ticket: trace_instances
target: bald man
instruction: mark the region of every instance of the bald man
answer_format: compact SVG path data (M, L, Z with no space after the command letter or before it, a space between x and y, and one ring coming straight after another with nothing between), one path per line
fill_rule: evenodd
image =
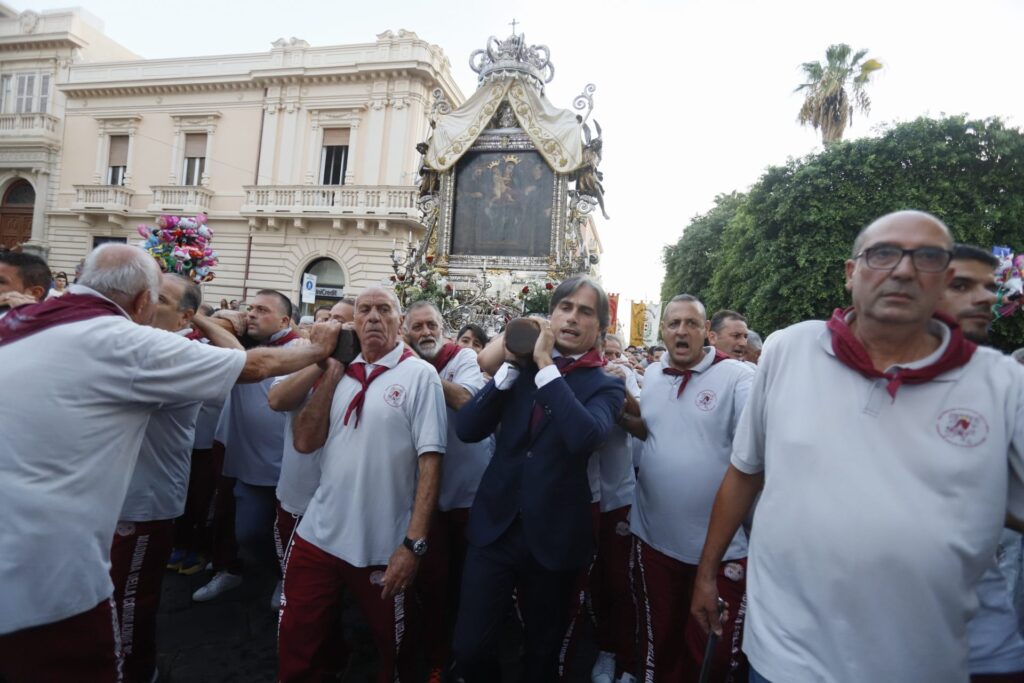
M829 322L807 321L777 332L765 343L757 374L734 440L731 462L716 497L694 589L692 613L704 627L720 632L715 580L721 559L762 485L748 557L748 608L743 646L752 666L751 681L919 681L961 683L968 679L967 622L976 605L975 586L993 557L1007 513L1024 515L1024 375L1011 359L966 340L959 327L934 313L953 278L951 233L941 221L925 212L907 211L882 216L859 233L844 271L853 306L835 312Z
M9 683L43 681L112 682L122 680L109 570L111 542L151 415L162 406L190 401L222 400L237 382L255 382L270 376L289 373L325 358L335 346L339 325L329 323L313 331L311 344L295 349L256 349L246 352L193 343L181 336L148 326L157 310L161 274L153 258L137 247L108 243L90 253L78 282L64 296L14 309L0 321L0 386L19 388L0 393L0 497L4 513L0 541L0 677ZM229 335L200 315L194 321L217 343L233 344Z

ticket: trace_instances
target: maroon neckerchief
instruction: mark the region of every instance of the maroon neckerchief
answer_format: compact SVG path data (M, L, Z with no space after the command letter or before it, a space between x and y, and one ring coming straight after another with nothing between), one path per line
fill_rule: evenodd
M553 359L554 364L559 370L562 376L566 376L576 370L586 368L603 367L608 362L597 349L592 349L585 354L576 359L563 355ZM536 402L531 415L530 426L530 432L531 436L535 435L543 418L543 410Z
M114 303L99 296L69 292L59 297L54 297L40 303L24 305L12 309L0 321L0 345L14 342L51 327L109 315L125 317L125 313Z
M366 392L370 384L378 377L391 368L385 365L377 365L367 378L366 373L366 365L365 361L361 363L352 363L347 366L345 374L357 380L361 385L361 389L352 399L345 413L343 424L347 426L351 414L355 411L355 423L354 428L358 427ZM396 366L405 360L414 356L413 352L406 346L397 362Z
M693 369L685 370L679 370L669 366L663 367L663 373L667 375L683 377L677 392L677 398L680 397L694 373ZM712 366L724 360L732 358L716 348L711 364Z
M293 329L289 328L288 332L277 339L270 341L262 345L269 347L276 347L283 346L289 342L301 338Z
M206 337L198 328L194 328L184 337L187 339L193 341L199 341Z
M933 317L950 328L950 339L947 347L939 359L931 365L922 368L912 369L901 368L889 373L880 372L874 366L862 343L856 337L846 321L846 317L853 310L852 307L844 310L836 308L827 324L832 336L832 348L836 357L840 362L870 379L888 379L887 390L894 402L898 390L901 384L918 384L927 382L939 375L964 365L970 360L977 346L963 336L962 331L954 320L943 314L936 312Z
M447 342L442 347L431 361L439 374L447 365L462 349L458 344Z

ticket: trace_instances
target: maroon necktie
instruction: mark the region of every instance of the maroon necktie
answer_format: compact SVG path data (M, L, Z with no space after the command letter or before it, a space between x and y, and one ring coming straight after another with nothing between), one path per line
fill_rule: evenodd
M663 373L675 377L683 377L677 392L677 398L682 394L693 374L693 370L680 370L670 367L663 368Z
M347 366L345 374L359 381L361 385L360 391L354 396L347 409L344 417L343 424L348 425L350 415L355 411L355 423L354 428L358 427L366 392L371 383L390 368L384 365L379 365L373 369L367 378L366 373L366 362L361 363L352 363ZM412 351L405 347L396 365L413 356Z
M592 367L601 367L607 362L596 349L593 349L576 360L567 356L554 357L553 361L563 377L578 369ZM540 405L535 403L531 416L530 425L530 431L531 437L535 435L543 418L543 410Z
M844 310L836 308L827 326L832 335L832 347L837 359L841 362L869 379L888 379L887 390L894 402L899 387L904 383L915 384L928 382L938 375L964 365L969 361L977 347L974 343L964 337L961 330L954 320L938 312L932 316L949 327L951 334L949 344L939 359L934 363L926 367L914 369L899 368L893 372L885 373L877 370L863 345L850 328L846 320L848 314L852 308Z
M683 377L677 392L677 398L681 395L695 372L692 370L681 370L671 367L663 367L663 373L667 375ZM714 365L731 357L716 349L711 365Z

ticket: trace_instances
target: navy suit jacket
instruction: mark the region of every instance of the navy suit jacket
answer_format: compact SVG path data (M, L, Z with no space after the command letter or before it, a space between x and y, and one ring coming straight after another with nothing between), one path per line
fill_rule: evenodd
M607 437L623 406L624 383L599 368L580 368L537 389L535 382L537 367L523 369L511 389L499 392L492 380L456 413L456 433L464 442L478 442L497 432L496 450L482 478L469 517L467 535L472 544L481 548L497 540L520 515L530 551L543 567L557 572L585 567L593 553L593 530L590 510L591 494L587 473L588 459ZM530 423L535 403L543 409L542 421L531 436Z

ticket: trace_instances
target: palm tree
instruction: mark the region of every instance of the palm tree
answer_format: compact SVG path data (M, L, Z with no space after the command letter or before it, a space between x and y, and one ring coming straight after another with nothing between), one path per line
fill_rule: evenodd
M847 125L851 124L855 107L865 114L869 113L870 101L864 89L872 73L882 68L882 64L874 58L862 62L868 50L854 52L847 44L834 44L826 49L826 63L817 62L805 62L801 66L807 81L796 88L795 93L805 89L805 99L798 116L799 123L803 125L811 124L816 130L821 128L823 144L828 145L841 139ZM852 103L847 91L848 86L852 93Z

